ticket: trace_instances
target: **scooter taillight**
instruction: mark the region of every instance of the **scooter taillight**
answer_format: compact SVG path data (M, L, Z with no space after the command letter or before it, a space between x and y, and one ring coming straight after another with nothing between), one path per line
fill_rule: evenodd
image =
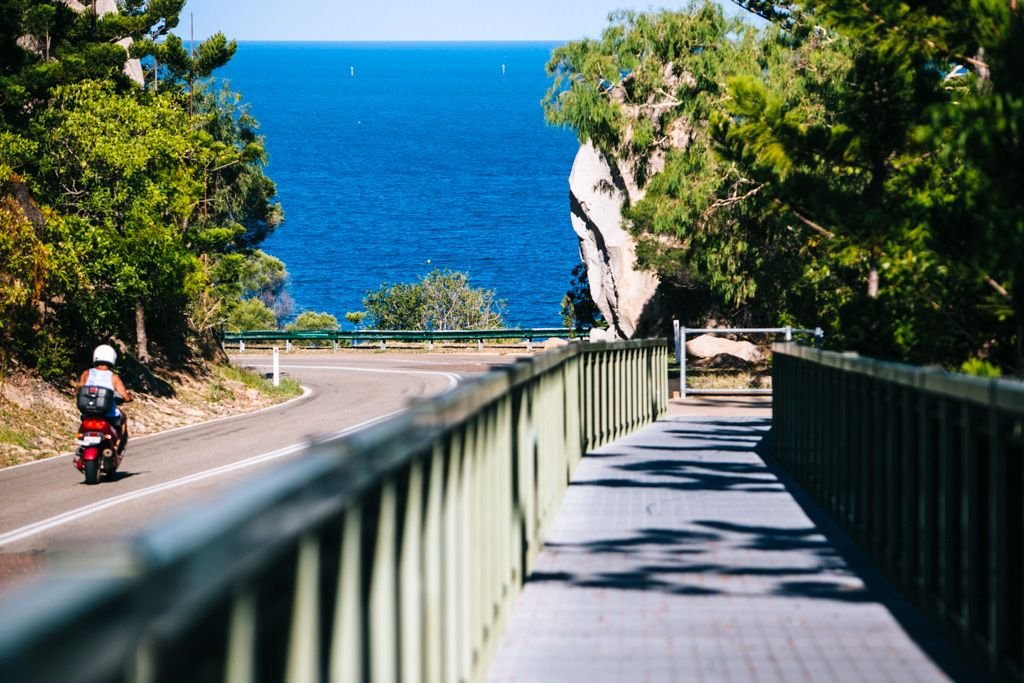
M107 425L106 421L101 419L84 419L82 422L82 428L90 430L102 430Z

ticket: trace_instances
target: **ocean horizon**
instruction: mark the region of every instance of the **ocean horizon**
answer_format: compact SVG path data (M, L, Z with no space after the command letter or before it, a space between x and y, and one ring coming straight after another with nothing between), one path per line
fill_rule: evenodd
M261 248L285 262L296 313L306 310L330 312L343 323L346 312L362 310L362 296L384 283L413 282L434 268L468 272L473 286L489 288L507 302L506 321L510 326L560 326L560 302L569 286L571 270L579 261L578 244L570 223L568 177L578 145L574 132L547 126L540 102L550 83L544 68L557 41L387 41L359 42L309 41L244 41L232 61L215 75L228 80L260 123L270 158L266 173L276 182L286 220Z

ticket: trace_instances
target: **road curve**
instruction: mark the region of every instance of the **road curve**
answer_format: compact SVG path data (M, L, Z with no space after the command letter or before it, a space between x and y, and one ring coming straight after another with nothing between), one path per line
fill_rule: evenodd
M67 455L0 470L0 589L13 577L33 572L48 561L74 554L77 545L132 533L180 505L199 505L242 477L268 475L297 455L312 438L344 433L372 423L403 409L410 399L439 394L453 387L463 377L515 359L496 355L474 354L340 354L292 354L281 357L281 372L298 379L308 391L304 397L255 413L178 429L130 441L125 459L115 481L87 487ZM270 355L246 355L232 359L238 363L269 372Z

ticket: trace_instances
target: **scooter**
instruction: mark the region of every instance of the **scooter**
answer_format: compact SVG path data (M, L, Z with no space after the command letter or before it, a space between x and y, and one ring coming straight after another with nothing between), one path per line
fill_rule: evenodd
M112 390L104 387L84 386L78 390L77 405L82 417L76 440L79 447L74 460L75 467L84 474L86 485L98 484L101 475L105 475L108 480L112 480L123 458L123 451L120 447L120 436L118 428L107 417L114 402L120 403L119 396Z

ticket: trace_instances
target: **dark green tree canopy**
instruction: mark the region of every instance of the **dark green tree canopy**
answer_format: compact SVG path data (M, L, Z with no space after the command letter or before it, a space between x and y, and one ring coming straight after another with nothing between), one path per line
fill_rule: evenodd
M957 365L971 358L1007 367L1024 365L1024 256L1021 131L1024 127L1024 33L1020 6L1001 0L958 3L813 0L804 4L736 0L737 4L771 22L761 31L728 20L710 3L675 12L615 14L600 40L581 41L557 48L548 67L554 84L543 102L550 122L569 126L611 158L633 170L643 197L624 206L624 217L638 241L638 262L671 283L701 283L714 295L704 313L825 326L832 343L864 352L920 362Z
M377 329L443 330L496 329L504 325L502 315L505 305L491 290L471 287L468 273L435 269L414 283L382 284L378 289L367 292L363 304L371 321L370 326Z
M171 31L177 26L184 0L121 0L118 11L96 17L88 6L78 12L60 0L0 0L0 210L18 238L0 242L0 252L9 257L15 271L0 279L0 350L57 378L69 370L76 354L102 340L111 340L146 361L151 345L169 358L214 348L214 334L230 317L275 320L291 312L283 291L286 274L279 260L267 268L267 258L255 249L283 220L274 184L263 172L267 157L257 125L238 95L208 77L231 58L237 46L219 33L188 51ZM139 57L151 69L143 87L126 75L126 60Z

